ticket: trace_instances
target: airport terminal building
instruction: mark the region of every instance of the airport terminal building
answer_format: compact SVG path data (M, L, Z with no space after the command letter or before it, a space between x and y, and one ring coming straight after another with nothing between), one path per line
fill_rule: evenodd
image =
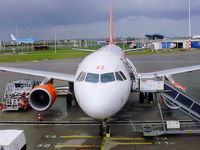
M152 45L154 49L162 49L177 48L181 48L185 49L190 48L200 48L200 36L195 36L190 39L188 37L176 38L172 38L174 39L167 38L163 35L159 34L146 34L148 35L144 35L148 38L148 40L152 41ZM191 46L190 44L191 41Z
M179 39L175 40L170 40L172 41L167 40L157 41L152 43L152 44L155 50L156 49L162 49L177 48L181 48L185 49L189 48L189 40L187 39ZM200 48L200 39L196 40L197 39L192 39L191 42L191 48Z

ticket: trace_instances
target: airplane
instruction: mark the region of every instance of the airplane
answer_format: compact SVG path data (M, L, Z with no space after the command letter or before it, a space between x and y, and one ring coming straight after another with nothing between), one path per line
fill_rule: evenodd
M11 38L13 43L20 43L18 44L25 43L32 43L36 41L32 39L16 39L14 35L12 34L11 33Z
M53 79L63 80L69 83L69 88L71 95L76 98L78 104L85 113L89 116L93 118L102 121L104 125L107 121L107 119L119 112L128 100L130 94L133 89L137 83L138 79L144 77L144 78L167 77L175 74L194 71L200 69L200 65L171 69L153 72L145 73L138 73L133 63L125 56L126 50L123 50L119 47L115 45L114 36L112 11L112 7L110 4L110 37L109 44L103 47L98 50L93 50L93 52L83 59L78 68L75 74L71 74L52 72L36 70L12 67L0 66L0 70L31 75L44 77L44 79L39 86L32 89L29 95L29 99L31 107L37 111L44 111L50 108L54 103L56 99L56 90L53 84ZM70 95L68 98L70 99ZM126 51L128 52L131 50Z

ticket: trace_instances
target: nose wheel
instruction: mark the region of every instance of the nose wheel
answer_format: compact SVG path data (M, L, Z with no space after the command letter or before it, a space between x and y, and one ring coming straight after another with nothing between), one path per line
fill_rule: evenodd
M110 137L110 127L107 122L107 120L106 118L103 122L102 120L99 131L99 136L108 137Z

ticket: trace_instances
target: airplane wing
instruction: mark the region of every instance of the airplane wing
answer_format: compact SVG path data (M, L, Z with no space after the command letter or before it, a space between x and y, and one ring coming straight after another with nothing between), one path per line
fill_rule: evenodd
M5 71L19 73L31 75L44 77L49 78L67 81L72 82L74 82L75 75L73 74L58 73L54 72L42 71L38 70L26 69L20 68L10 67L6 67L0 66L0 71Z
M136 51L144 49L145 48L137 48L133 49L128 49L124 50L125 53L128 52Z
M139 76L148 77L157 75L155 76L161 76L170 75L182 73L186 72L190 72L198 70L200 70L200 65L197 65L193 66L183 67L171 69L159 71L146 73L140 73Z
M89 52L95 52L95 50L85 49L76 48L72 48L72 50L76 50Z
M95 50L87 49L73 48L72 49L72 50L76 50L90 52L95 52ZM129 52L145 49L143 48L137 48L133 49L127 49L123 51L126 52L124 53Z

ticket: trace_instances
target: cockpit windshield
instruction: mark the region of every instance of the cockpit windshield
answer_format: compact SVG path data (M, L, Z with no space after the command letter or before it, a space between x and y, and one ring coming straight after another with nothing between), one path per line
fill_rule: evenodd
M89 73L88 72L85 80L87 82L98 83L99 81L99 74Z
M123 79L119 73L120 72L115 72L116 80L121 81L123 81Z
M84 81L86 74L85 72L81 72L78 77L76 81Z
M123 72L121 71L119 71L120 75L122 76L124 80L128 80L127 79Z
M106 74L101 74L101 82L103 83L115 81L114 73L104 73Z
M115 81L122 81L127 80L127 79L123 72L121 71L118 72L112 72L108 73L100 74L91 73L81 72L77 78L76 81L80 81L78 82L82 81L94 83L99 83L99 79L101 83L105 83Z

